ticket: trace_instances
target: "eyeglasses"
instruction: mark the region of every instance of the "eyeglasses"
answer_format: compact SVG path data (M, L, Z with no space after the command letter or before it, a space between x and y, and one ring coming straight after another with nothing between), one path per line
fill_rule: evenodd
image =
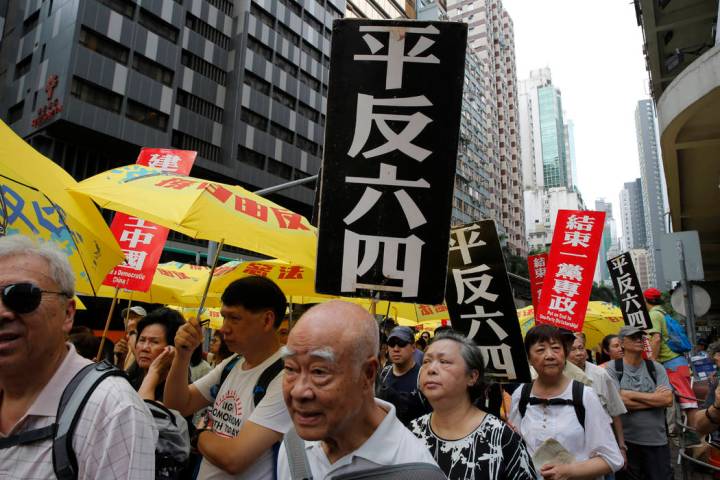
M409 342L393 338L394 339L390 339L387 343L389 347L393 348L396 346L402 348L406 347L409 343Z
M32 312L38 308L42 300L42 293L63 295L69 298L71 296L64 292L47 291L29 282L22 282L20 283L10 284L5 286L0 289L0 297L4 305L9 309L18 314L24 314Z

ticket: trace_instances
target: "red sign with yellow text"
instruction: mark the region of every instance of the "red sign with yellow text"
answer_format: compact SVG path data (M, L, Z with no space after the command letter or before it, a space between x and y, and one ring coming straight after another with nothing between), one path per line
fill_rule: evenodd
M548 256L546 253L528 256L528 265L531 288L532 303L535 310L537 310L541 295L546 271Z
M573 331L581 331L592 287L594 273L603 233L605 212L587 211L559 210L549 256L548 257L544 284L536 313L536 323L550 324Z
M146 292L150 287L170 229L117 211L111 225L111 230L125 255L125 260L122 264L115 267L106 277L103 284L135 291ZM195 151L174 150L158 148L142 148L136 163L140 165L159 168L166 172L185 175L189 174L197 155Z

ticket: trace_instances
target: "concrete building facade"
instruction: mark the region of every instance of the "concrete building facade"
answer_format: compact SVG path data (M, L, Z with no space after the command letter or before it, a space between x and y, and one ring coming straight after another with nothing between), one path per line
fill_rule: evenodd
M192 175L241 185L253 190L317 174L322 157L332 21L345 15L345 0L242 0L196 0L181 2L170 0L137 3L132 0L5 1L2 26L5 32L0 44L0 115L15 131L79 180L121 164L133 163L141 146L173 147L199 151ZM271 198L302 214L311 215L315 184L283 191ZM172 232L171 241L194 243Z
M636 248L628 250L629 252L639 280L642 290L650 288L651 284L651 273L649 263L649 257L647 249L640 249Z
M657 123L654 106L651 99L638 101L635 114L636 133L640 167L647 248L650 253L649 259L652 286L664 290L669 287L669 283L665 280L661 261L660 238L667 230L665 226L665 215L668 210L667 203L667 196L657 137Z
M635 181L624 183L624 186L620 193L620 204L622 228L622 247L624 250L637 249L643 249L647 247L647 237L645 227L645 215L643 202L642 183L639 177Z

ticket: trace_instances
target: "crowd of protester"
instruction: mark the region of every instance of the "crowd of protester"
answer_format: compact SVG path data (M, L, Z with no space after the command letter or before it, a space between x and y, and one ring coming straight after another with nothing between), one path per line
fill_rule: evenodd
M659 292L650 288L645 294L653 325L647 332L628 325L603 340L595 356L587 350L586 337L543 324L529 329L523 342L534 380L526 384L490 384L485 376L483 354L473 341L447 327L420 333L387 320L379 324L363 307L336 299L310 308L293 324L286 315L286 297L275 283L263 277L247 277L232 282L222 295L223 326L210 337L208 359L203 358L204 329L196 319L185 321L177 311L163 307L148 312L138 305L123 312L125 336L104 354L127 378L110 375L89 390L68 433L58 408L68 405L66 387L81 370L106 368L92 365L100 345L89 330L72 326L75 309L73 272L62 252L16 235L0 239L0 478L127 478L273 479L390 478L404 469L412 469L414 478L486 479L673 478L666 414L675 398L699 432L716 434L720 423L720 392L714 379L699 410L690 386L688 362L667 347L668 333ZM69 477L58 474L57 432L62 431L69 437ZM720 366L720 343L705 343L701 351ZM652 350L644 355L646 336Z

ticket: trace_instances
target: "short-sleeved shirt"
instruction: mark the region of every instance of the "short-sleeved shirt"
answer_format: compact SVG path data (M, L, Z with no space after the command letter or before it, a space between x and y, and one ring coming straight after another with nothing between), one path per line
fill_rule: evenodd
M446 440L436 435L431 426L431 413L412 421L411 430L419 439L423 441L439 466L449 479L500 480L506 479L511 480L534 480L537 476L523 439L506 424L493 415L486 414L479 426L466 437L456 440Z
M422 441L417 438L397 419L393 405L376 398L374 403L387 412L381 423L367 440L356 450L348 454L331 464L328 459L320 441L304 441L309 466L314 480L325 480L341 475L379 467L407 463L425 463L436 465L435 461ZM284 442L279 451L277 469L277 480L292 480Z
M393 404L396 409L396 414L398 418L403 424L408 425L413 420L431 411L431 407L421 394L418 384L420 365L416 363L410 370L399 376L395 375L391 364L387 365L384 370L380 373L380 382L377 394L378 397Z
M662 446L668 444L666 429L666 423L665 408L662 407L630 411L621 416L625 441L633 444L649 446ZM657 385L652 379L647 369L646 362L642 361L637 367L624 362L622 380L618 383L618 373L615 369L615 361L607 362L607 370L611 377L618 385L621 390L626 390L647 393L653 393L661 386L671 388L667 374L663 366L657 362L653 362L655 370Z
M620 395L618 387L612 379L605 368L600 367L589 362L585 363L585 372L592 381L592 388L598 396L606 412L609 416L613 417L624 414L627 410Z
M209 412L210 428L218 435L228 438L237 437L246 421L256 424L282 434L286 433L291 428L291 421L282 396L282 373L270 382L266 394L256 407L253 403L253 390L262 372L280 358L280 350L260 364L247 370L243 370L244 359L240 359L231 371L220 388ZM232 475L219 468L204 458L197 478L217 480L221 479L272 480L274 466L272 449L268 449L242 474ZM234 357L230 357L222 362L209 373L193 384L208 401L213 402L211 391L212 387L219 383L223 368Z
M99 383L85 405L74 433L72 445L77 459L79 479L155 479L155 449L158 433L149 410L125 378L109 377ZM73 346L67 343L68 352L59 367L25 414L7 435L45 427L54 424L60 398L66 386L79 371L91 362L78 354ZM48 440L23 446L17 446L1 450L0 457L0 478L11 480L26 480L55 478L52 457L52 442Z
M654 306L649 312L652 324L652 328L647 331L650 335L656 333L660 333L661 339L660 350L657 361L664 363L679 356L679 354L674 352L669 348L667 343L669 338L666 321L665 320L665 311L659 306Z
M623 466L623 460L610 425L611 421L591 387L585 386L583 390L583 404L585 408L585 428L580 424L573 405L528 405L524 417L520 415L519 404L522 388L516 389L512 396L509 422L518 429L526 443L530 454L534 455L538 448L548 439L554 439L559 443L580 462L596 456L602 457L615 472ZM553 398L572 400L572 382L568 382L568 387L559 395Z

